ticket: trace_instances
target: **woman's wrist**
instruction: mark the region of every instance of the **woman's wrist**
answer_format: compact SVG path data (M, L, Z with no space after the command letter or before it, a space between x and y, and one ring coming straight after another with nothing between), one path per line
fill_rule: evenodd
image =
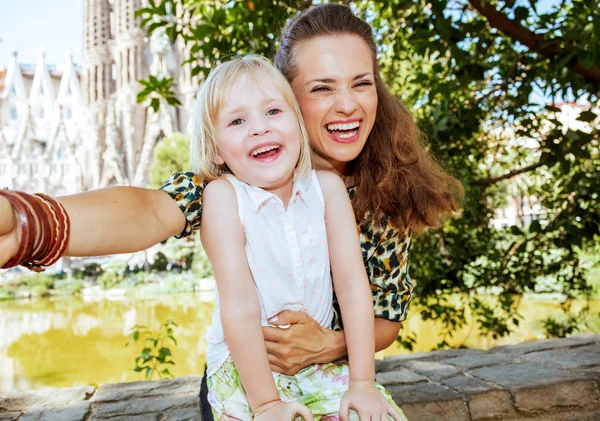
M322 351L315 355L313 363L328 363L342 359L347 357L347 351L344 332L342 331L336 331L328 329L325 329L325 339Z

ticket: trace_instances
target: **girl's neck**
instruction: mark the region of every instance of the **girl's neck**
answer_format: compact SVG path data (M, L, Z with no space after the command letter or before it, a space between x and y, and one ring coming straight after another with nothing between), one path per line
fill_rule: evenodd
M290 201L293 191L294 178L294 174L292 173L289 178L281 182L268 187L260 187L264 190L273 194L278 197L282 201L283 205L286 210Z

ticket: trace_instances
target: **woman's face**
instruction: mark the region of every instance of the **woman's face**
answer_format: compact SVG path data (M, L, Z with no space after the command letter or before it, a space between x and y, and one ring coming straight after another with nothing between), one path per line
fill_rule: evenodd
M313 164L318 169L331 169L342 175L346 174L349 162L358 156L365 144L375 121L378 99L375 85L374 64L371 51L368 46L360 37L351 35L317 37L300 43L296 46L295 62L297 69L297 74L291 84L301 109L314 151Z

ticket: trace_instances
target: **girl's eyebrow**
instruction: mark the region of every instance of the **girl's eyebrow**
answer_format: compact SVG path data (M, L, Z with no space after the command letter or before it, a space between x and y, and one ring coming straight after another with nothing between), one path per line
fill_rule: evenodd
M335 83L335 79L329 78L318 78L316 79L312 79L306 82L305 86L311 83L324 83L328 84ZM374 74L371 72L367 72L365 73L359 74L355 76L354 76L352 80L355 81L362 78L366 76L371 76Z
M227 117L231 115L242 113L247 110L248 107L246 105L242 105L237 107L229 109L225 108L222 112L223 117ZM278 103L282 101L284 101L280 98L266 98L262 100L261 99L260 104L261 106L265 106L270 104L273 103Z

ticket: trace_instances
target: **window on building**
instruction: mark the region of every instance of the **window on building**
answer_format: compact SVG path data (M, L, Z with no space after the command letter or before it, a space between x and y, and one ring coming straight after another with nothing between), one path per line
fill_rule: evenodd
M66 117L68 120L72 119L72 109L70 108L69 107L66 111Z
M45 111L42 107L39 111L39 117L40 119L44 119L45 117Z
M11 118L14 120L16 120L18 116L17 108L13 107L10 112Z

